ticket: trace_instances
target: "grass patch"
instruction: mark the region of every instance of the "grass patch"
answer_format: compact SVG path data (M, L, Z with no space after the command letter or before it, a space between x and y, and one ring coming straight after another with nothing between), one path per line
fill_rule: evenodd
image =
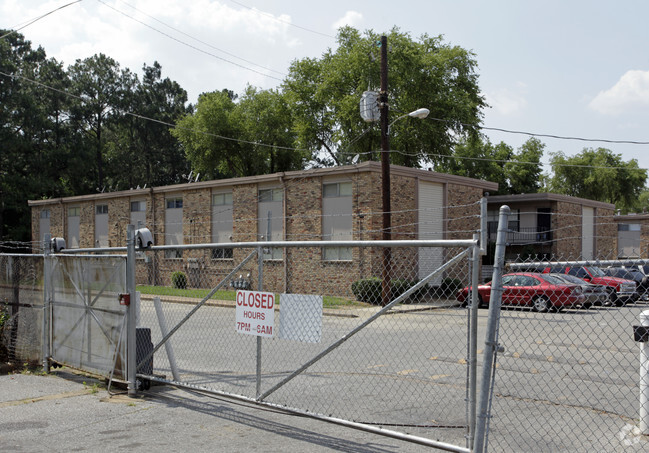
M143 294L166 296L184 297L200 299L204 298L212 291L208 289L183 289L160 286L156 286L138 285L135 289ZM352 299L332 296L323 296L323 308L348 308L369 306L369 305ZM236 301L236 290L219 290L209 299L228 301ZM281 298L276 295L278 301L278 305L281 304Z
M210 293L211 289L183 289L160 286L137 285L136 290L144 294L167 296L185 297L203 299ZM219 290L210 299L231 301L235 301L236 297L236 291L230 290Z

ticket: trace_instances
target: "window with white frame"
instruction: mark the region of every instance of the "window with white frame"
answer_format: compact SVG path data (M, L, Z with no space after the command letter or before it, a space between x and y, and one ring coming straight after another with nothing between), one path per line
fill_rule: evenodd
M95 207L95 247L109 247L108 232L108 204L96 204Z
M212 194L212 228L211 239L213 243L227 243L232 242L233 222L233 200L231 191L227 191L223 192L219 191ZM233 248L216 248L211 251L212 259L233 259Z
M352 183L348 181L340 182L323 183L322 219L322 230L323 240L332 241L353 240L352 203ZM323 259L329 261L352 261L352 248L348 247L325 247L323 251Z
M68 208L67 227L67 244L66 244L68 248L79 248L80 236L80 207L77 206Z
M261 188L258 193L258 240L261 241L269 240L274 241L283 241L283 188ZM264 253L263 258L269 260L280 260L283 256L283 252L282 248L269 248L268 253ZM270 235L267 234L270 227Z
M182 197L171 197L166 198L165 221L165 245L183 245L183 201ZM173 250L165 250L165 258L182 258L182 250L171 249Z

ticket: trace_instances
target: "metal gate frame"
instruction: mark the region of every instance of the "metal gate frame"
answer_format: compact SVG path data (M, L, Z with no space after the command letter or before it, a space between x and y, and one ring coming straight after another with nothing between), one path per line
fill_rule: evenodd
M423 279L417 284L382 308L372 316L294 371L280 382L264 393L260 392L261 378L260 358L262 337L257 337L257 398L217 390L174 380L165 379L158 376L137 373L137 377L148 380L204 392L297 414L332 423L447 451L467 453L473 451L471 447L464 447L352 421L314 413L297 408L288 407L265 401L267 397L358 333L446 270L463 259L468 257L471 269L471 287L477 287L479 274L479 261L482 252L477 235L471 240L423 240L379 241L279 241L215 244L199 244L164 246L152 246L148 250L190 250L228 247L257 249L249 255L215 287L175 326L133 367L139 369L148 362L159 349L168 342L175 332L201 308L210 298L219 289L248 262L256 255L259 261L259 279L263 281L263 247L414 247L456 247L464 250ZM477 325L478 314L477 291L471 291L471 303L469 317L469 364L468 375L469 433L466 444L472 447L476 431L477 411Z

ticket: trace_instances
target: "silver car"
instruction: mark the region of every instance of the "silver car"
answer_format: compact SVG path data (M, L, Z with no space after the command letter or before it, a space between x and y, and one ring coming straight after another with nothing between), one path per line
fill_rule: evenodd
M581 308L589 308L594 305L607 306L611 305L610 293L606 286L589 283L575 276L567 274L552 273L552 275L568 283L581 285L585 300Z

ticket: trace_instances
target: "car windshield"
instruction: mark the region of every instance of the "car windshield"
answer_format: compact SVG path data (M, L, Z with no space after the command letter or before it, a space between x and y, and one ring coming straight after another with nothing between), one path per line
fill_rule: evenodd
M605 275L603 271L600 268L592 266L590 267L586 267L586 268L590 274L594 277L604 277Z
M584 284L585 282L581 279L575 276L568 274L560 274L554 275L555 274L551 275L556 278L576 284Z
M549 283L556 285L565 285L566 281L560 278L550 274L540 274L539 277L540 277Z

